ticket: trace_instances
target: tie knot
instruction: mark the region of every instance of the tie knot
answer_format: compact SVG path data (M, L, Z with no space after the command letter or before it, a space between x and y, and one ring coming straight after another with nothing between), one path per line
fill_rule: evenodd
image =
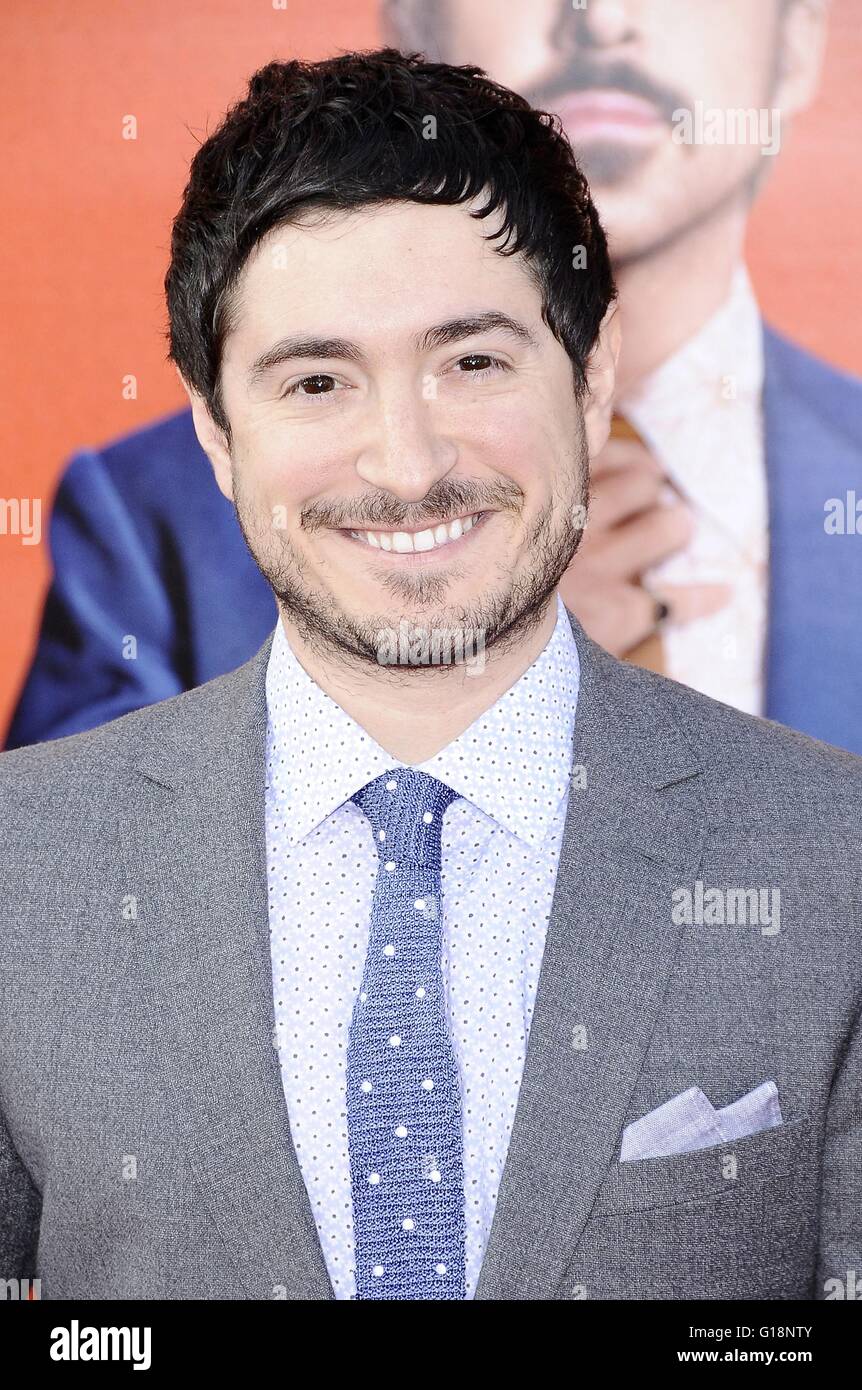
M443 813L459 795L439 779L409 768L395 768L368 783L350 799L363 811L370 823L378 853L384 859L406 859L414 863L439 866Z

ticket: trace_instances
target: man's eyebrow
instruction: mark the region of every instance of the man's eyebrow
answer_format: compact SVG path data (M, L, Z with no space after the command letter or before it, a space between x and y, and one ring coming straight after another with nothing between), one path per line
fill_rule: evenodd
M247 374L247 386L252 389L273 367L290 360L313 358L334 358L362 363L365 359L362 350L357 344L345 339L296 335L283 338L255 359ZM495 330L503 332L534 349L539 346L536 336L524 323L500 311L487 311L480 314L457 318L433 326L416 335L413 340L413 347L420 353L479 334Z

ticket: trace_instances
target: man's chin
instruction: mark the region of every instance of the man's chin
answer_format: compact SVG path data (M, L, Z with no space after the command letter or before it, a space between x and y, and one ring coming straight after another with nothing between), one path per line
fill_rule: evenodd
M415 673L452 670L466 665L473 671L484 668L484 656L493 649L498 653L524 638L526 633L541 622L555 589L533 590L528 596L514 586L503 591L465 595L461 602L432 605L395 603L381 611L379 607L360 612L354 607L340 613L335 604L325 612L289 610L307 640L311 640L319 651L363 667L385 671Z
M447 653L453 653L453 665L465 643L480 643L483 649L494 636L489 633L489 617L496 626L500 606L493 603L485 610L480 599L476 603L448 604L388 601L385 595L375 603L360 607L354 594L350 604L341 605L333 593L325 601L318 595L315 599L307 592L280 593L279 598L290 622L295 625L301 637L323 657L367 668L403 667L412 671L425 664L438 668L447 665Z
M331 625L334 641L343 643L342 651L352 649L357 658L385 667L397 666L415 670L424 667L442 668L458 664L464 650L487 649L500 639L511 617L509 605L493 596L490 600L478 596L459 604L419 603L399 604L346 617L344 623Z

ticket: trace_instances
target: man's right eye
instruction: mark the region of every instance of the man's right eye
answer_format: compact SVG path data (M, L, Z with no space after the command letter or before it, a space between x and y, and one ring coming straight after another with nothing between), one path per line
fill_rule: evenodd
M307 392L300 389L310 383L334 383L335 379L331 375L325 374L314 374L300 379L282 393L282 399L288 396L305 395L315 396L333 393L328 390L314 390Z

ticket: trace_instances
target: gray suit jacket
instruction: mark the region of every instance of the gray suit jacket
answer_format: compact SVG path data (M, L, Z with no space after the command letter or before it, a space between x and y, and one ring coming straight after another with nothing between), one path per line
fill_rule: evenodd
M573 623L582 666L572 790L526 1063L491 1235L476 1295L480 1299L824 1298L862 1267L862 906L860 891L862 760L732 709L606 655ZM40 1277L43 1298L330 1299L333 1295L291 1138L273 1036L264 836L265 671L271 638L247 665L206 685L86 733L5 754L0 765L0 1277ZM777 1083L782 1125L699 1151L620 1162L623 1127L694 1084L722 1108L768 1079ZM706 887L780 889L781 930L675 922L674 891Z

